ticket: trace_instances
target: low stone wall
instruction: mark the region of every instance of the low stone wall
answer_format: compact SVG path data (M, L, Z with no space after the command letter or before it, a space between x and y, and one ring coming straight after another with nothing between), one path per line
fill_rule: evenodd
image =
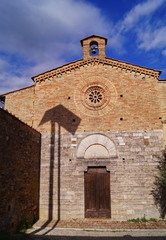
M0 194L1 198L0 203L0 231L15 231L18 226L26 222L31 223L38 218L39 189L40 149L40 133L33 129L16 118L1 108L0 109Z

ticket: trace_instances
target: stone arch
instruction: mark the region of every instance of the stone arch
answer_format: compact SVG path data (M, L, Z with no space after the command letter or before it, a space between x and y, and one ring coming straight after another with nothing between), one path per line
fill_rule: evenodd
M107 158L116 157L117 155L116 148L114 142L110 140L107 136L100 134L93 134L86 137L82 140L78 146L77 151L77 158ZM101 151L98 151L98 153L95 153L95 151L97 147L99 147Z
M84 158L87 159L93 159L91 158L95 159L108 158L109 158L109 154L107 149L105 148L106 147L100 144L94 144L90 146L85 150Z
M99 55L98 42L96 41L91 41L90 44L90 54L91 56L98 55Z

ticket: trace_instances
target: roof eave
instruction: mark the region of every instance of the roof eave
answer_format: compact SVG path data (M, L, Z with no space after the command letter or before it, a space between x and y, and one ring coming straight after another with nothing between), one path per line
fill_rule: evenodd
M49 73L50 72L59 69L57 68L61 68L69 65L80 61L84 59L80 59L73 61L62 65L52 69L49 69L49 70L33 76L31 78L35 83L34 79L39 76L45 74Z
M9 94L19 91L33 87L35 86L33 85L30 86L22 88L12 91L5 93L0 95L0 99L2 97L4 97Z
M105 39L105 43L107 44L108 38L98 35L92 35L88 36L80 40L81 46L83 46L83 41L90 38L96 37L100 38Z

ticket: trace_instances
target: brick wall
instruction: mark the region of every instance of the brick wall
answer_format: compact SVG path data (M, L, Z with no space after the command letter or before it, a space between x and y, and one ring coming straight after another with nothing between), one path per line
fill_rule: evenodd
M111 66L100 64L88 64L78 69L62 75L61 78L55 77L50 81L46 79L46 80L36 84L35 89L35 101L34 110L35 114L34 121L34 128L41 132L46 131L50 132L50 122L46 122L42 126L40 123L46 111L52 109L60 104L77 116L81 119L81 121L78 127L77 131L103 131L122 130L161 129L162 127L160 110L160 106L158 94L158 82L157 78L146 76L137 73L129 72L125 70L114 68ZM84 104L84 88L89 85L87 84L95 82L103 84L108 90L110 97L109 105L100 110L96 111L86 108ZM68 122L68 127L72 129L73 123L72 120ZM61 111L61 115L66 114ZM62 118L62 122L67 120ZM63 132L67 130L62 128Z
M22 122L1 108L0 109L0 194L1 198L0 203L0 231L15 231L18 225L22 222L28 221L30 224L33 220L38 218L39 190L39 167L40 145L40 135L38 132Z
M24 89L12 92L11 93L6 95L5 100L5 109L6 109L18 118L20 119L29 125L32 126L33 122L33 117L34 113L33 111L34 93L34 86L32 86L30 87L24 88Z

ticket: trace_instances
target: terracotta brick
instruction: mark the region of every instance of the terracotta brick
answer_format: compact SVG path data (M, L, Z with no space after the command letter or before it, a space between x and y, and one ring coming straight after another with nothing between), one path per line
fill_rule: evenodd
M35 83L32 87L6 94L6 109L13 113L23 121L29 124L42 134L41 157L40 208L40 218L58 218L58 213L61 219L84 218L85 214L84 197L84 173L89 166L104 166L110 171L111 207L111 219L116 220L123 220L140 217L159 217L159 210L155 207L153 198L150 194L157 174L157 166L164 147L163 127L165 123L166 112L165 81L161 83L158 79L160 71L116 60L105 56L105 45L108 39L94 35L81 40L83 48L83 59L72 62L33 77ZM90 146L96 144L106 148L110 155L109 159L85 159L85 153ZM94 41L98 42L99 56L90 56L90 44ZM117 153L111 156L111 150L105 147L110 140L115 147ZM82 157L78 154L81 145L82 149ZM96 140L92 137L89 141L87 137L96 135Z

